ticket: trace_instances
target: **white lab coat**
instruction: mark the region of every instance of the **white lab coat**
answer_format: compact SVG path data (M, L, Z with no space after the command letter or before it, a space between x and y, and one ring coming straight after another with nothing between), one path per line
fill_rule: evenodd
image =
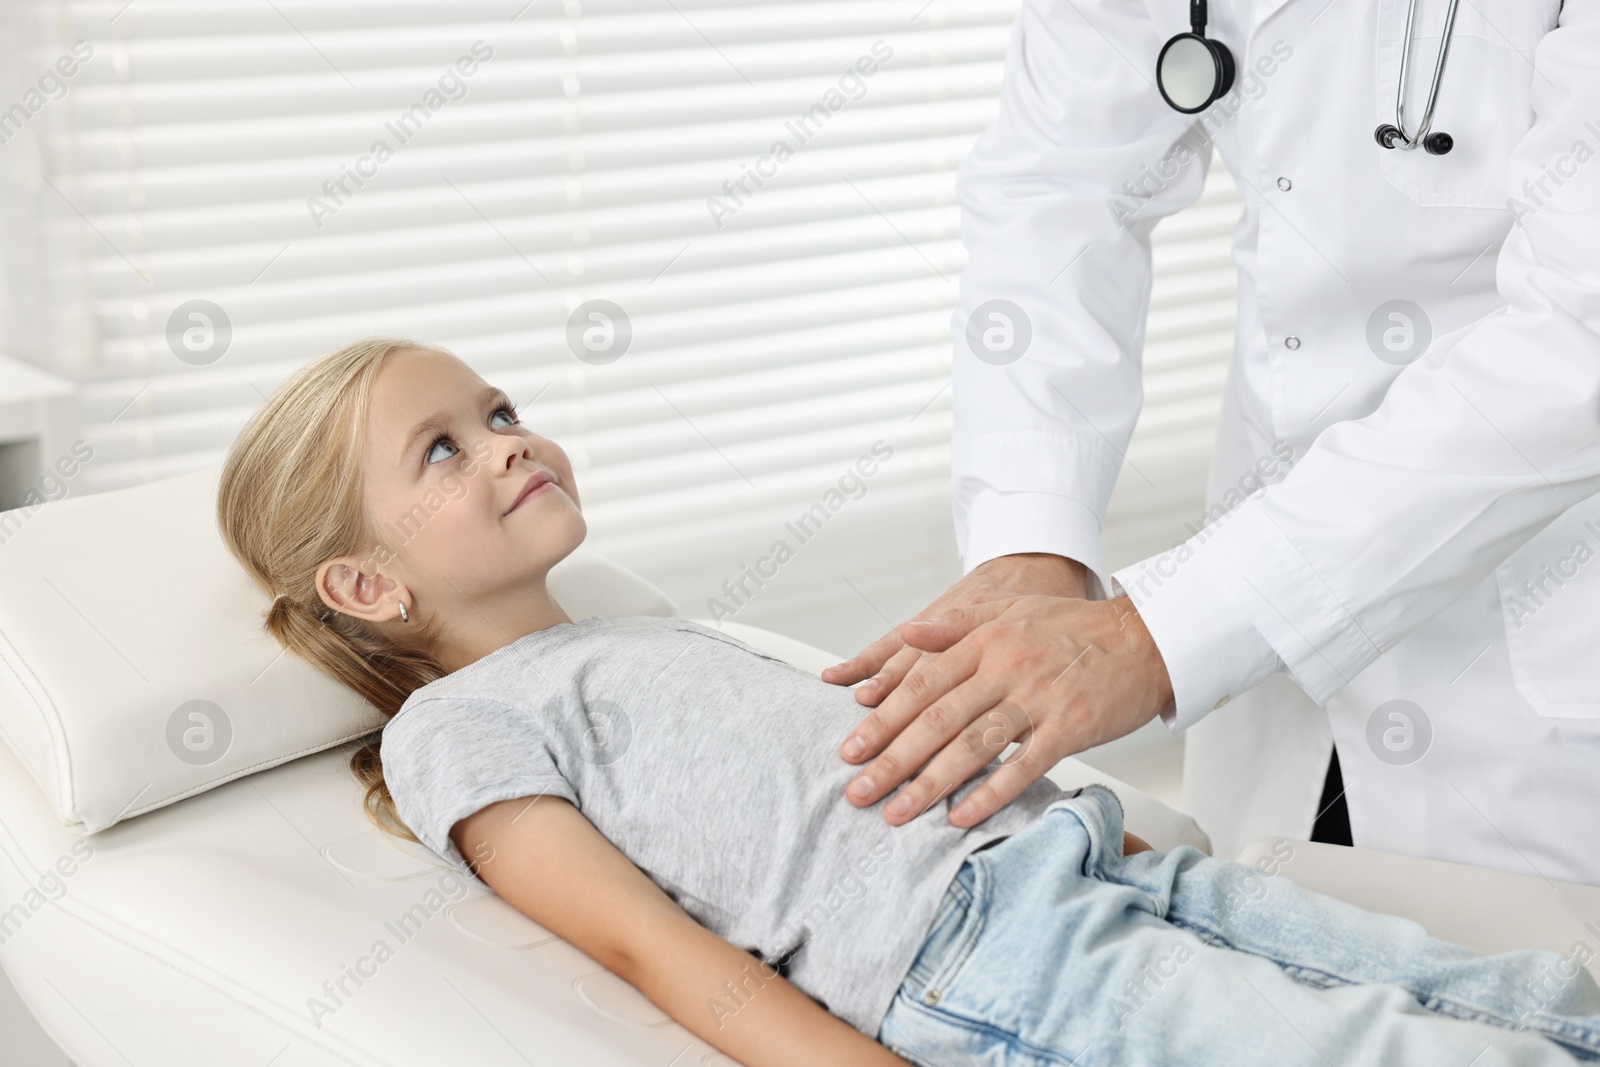
M1372 131L1392 118L1407 0L1212 0L1209 35L1230 46L1241 70L1234 94L1198 118L1170 110L1152 84L1160 45L1188 25L1188 0L1025 0L1009 47L999 112L957 178L968 262L954 324L952 482L958 544L967 570L1002 553L1048 550L1086 563L1093 595L1128 591L1151 631L1174 681L1168 729L1187 732L1184 801L1225 857L1264 834L1309 835L1332 742L1339 748L1355 844L1600 885L1600 377L1600 0L1463 0L1432 126L1455 137L1449 155L1381 149ZM1207 502L1233 509L1171 551L1108 575L1101 560L1100 523L1141 403L1140 360L1150 285L1149 229L1198 197L1214 143L1246 200L1234 243L1239 279L1237 330ZM983 303L1010 300L1027 317L1030 345L1015 361L974 355L965 328ZM1406 116L1414 130L1432 73L1447 0L1421 0ZM1406 345L1405 320L1381 317L1378 348L1367 341L1374 311L1397 299L1423 309L1433 340L1414 362L1374 353ZM1260 460L1272 484L1242 500L1236 488Z

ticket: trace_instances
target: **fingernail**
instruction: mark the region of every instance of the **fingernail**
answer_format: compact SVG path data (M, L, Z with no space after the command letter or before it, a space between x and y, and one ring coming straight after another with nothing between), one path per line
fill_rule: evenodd
M909 813L913 803L912 798L908 795L903 794L898 797L888 806L887 811L889 815L897 817Z
M865 742L860 736L852 736L843 747L843 756L848 759L856 759L865 753L867 747Z
M963 821L972 815L973 811L971 804L967 802L963 802L954 809L951 814L954 821Z
M881 680L879 676L874 676L861 684L859 688L863 690L869 690L878 688L881 684Z
M873 786L871 779L867 776L863 775L856 778L851 784L848 789L851 794L859 798L863 798L871 793Z

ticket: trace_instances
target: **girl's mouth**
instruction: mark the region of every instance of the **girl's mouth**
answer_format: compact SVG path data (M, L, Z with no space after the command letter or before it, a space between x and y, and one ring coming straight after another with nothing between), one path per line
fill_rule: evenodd
M555 484L553 476L548 471L538 471L530 477L506 513L509 514L531 497L549 488L553 488Z

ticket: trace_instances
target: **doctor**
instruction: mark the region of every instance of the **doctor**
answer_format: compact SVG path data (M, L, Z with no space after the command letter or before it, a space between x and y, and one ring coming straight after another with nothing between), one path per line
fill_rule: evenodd
M1600 308L1600 0L1222 0L1024 0L1008 50L998 115L965 161L957 181L968 260L954 326L952 479L956 533L966 575L918 617L824 674L872 707L840 752L863 769L846 796L869 805L908 781L894 825L916 816L1018 741L1014 755L949 816L959 826L982 821L1062 758L1160 718L1186 737L1183 800L1225 858L1265 834L1352 840L1356 845L1600 885ZM1239 272L1237 335L1209 479L1204 526L1175 548L1108 575L1101 557L1100 524L1139 411L1152 226L1197 199L1215 145L1246 201L1233 248Z

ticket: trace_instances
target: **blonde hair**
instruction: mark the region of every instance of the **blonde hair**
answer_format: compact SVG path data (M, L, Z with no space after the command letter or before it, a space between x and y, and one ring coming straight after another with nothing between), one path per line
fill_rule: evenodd
M371 386L387 355L405 349L449 350L404 339L368 337L312 361L295 372L249 420L227 454L217 493L217 522L226 544L255 582L274 598L263 627L285 648L360 694L388 718L396 714L412 691L448 673L427 651L435 645L439 629L422 624L415 638L401 643L369 622L326 608L316 590L317 567L333 556L366 553L380 545L364 507L361 460ZM380 830L415 841L419 840L399 817L385 780L376 737L353 753L349 767L364 788L363 808Z

